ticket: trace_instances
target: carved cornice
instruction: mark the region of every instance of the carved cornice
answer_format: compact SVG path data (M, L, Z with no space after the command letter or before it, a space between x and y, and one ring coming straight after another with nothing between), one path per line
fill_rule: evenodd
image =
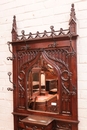
M69 34L75 35L76 33L76 20L75 13L74 4L71 5L71 10L69 24L69 28L68 29L64 29L60 28L59 30L54 30L54 26L52 26L50 27L51 31L48 31L44 30L44 32L40 32L38 31L35 33L33 33L29 32L29 34L25 34L25 31L23 30L21 31L21 35L18 35L17 32L16 17L15 15L13 18L12 33L12 42L21 41L32 40L30 39L35 40L36 39L51 38L49 37L54 38L63 36L62 37L68 36L69 38Z

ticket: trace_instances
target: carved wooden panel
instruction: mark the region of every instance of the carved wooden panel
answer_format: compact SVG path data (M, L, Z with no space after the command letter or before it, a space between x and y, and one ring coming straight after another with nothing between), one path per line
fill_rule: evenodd
M9 79L12 84L13 82L13 88L9 88L7 89L13 91L13 102L14 108L13 112L14 118L14 129L17 130L40 130L44 129L49 130L47 129L60 130L78 130L78 126L77 93L77 57L76 42L77 38L76 29L76 20L75 13L74 4L72 4L71 9L69 24L69 28L68 29L64 29L60 28L59 30L55 30L53 25L50 27L50 31L39 32L26 34L24 30L21 31L22 35L18 35L17 33L16 16L13 17L12 36L12 42L8 42L9 50L12 54L12 57L8 57L7 59L13 61L13 81L12 83L10 79L11 73L9 73ZM31 114L40 116L41 115L47 117L49 116L53 118L53 122L45 128L45 127L38 125L33 122L33 126L32 124L31 126L29 122L25 123L23 119ZM51 92L47 89L41 93L41 76L40 78L41 72L44 72L45 76L45 81L48 76L50 80L56 80L56 84L54 82L52 88L53 90L56 85L56 90L55 93ZM39 86L36 93L33 92L33 80L32 75L34 71L39 73ZM41 101L42 97L45 97L45 100L41 102L37 101ZM30 109L30 105L31 101L33 105L32 109ZM12 50L11 52L10 45L12 45ZM48 70L47 66L51 66ZM49 86L45 86L44 88L48 87L51 88ZM40 97L40 100L37 99ZM38 71L35 70L40 70ZM50 96L51 98L48 97ZM41 105L39 104L42 103Z

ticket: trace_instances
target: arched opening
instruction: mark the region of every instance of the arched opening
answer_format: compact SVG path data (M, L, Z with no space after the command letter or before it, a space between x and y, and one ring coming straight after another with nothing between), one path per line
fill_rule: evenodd
M38 59L38 60L34 62L35 61L32 61L33 63L32 67L28 69L27 76L27 108L30 110L43 111L48 112L52 112L59 113L59 97L60 93L59 78L59 73L56 66L54 66L54 62L47 59L46 58L44 54L42 54Z

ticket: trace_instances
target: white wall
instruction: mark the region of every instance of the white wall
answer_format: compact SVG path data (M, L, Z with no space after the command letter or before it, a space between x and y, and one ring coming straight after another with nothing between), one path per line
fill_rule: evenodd
M20 34L22 29L24 29L26 33L40 31L40 32L45 30L44 29L48 31L50 30L50 26L53 25L56 30L61 28L61 27L65 29L68 28L68 21L70 17L70 13L71 5L73 2L75 4L75 8L78 27L77 25L78 35L77 45L78 69L78 115L80 123L79 124L79 130L87 130L87 0L0 0L0 130L13 130L13 117L11 113L13 110L12 99L13 101L12 92L7 92L7 87L12 87L11 83L9 82L7 73L10 71L12 72L12 62L7 60L6 58L11 55L9 51L8 50L7 41L11 41L11 33L12 25L13 15L16 15L17 18L18 32Z

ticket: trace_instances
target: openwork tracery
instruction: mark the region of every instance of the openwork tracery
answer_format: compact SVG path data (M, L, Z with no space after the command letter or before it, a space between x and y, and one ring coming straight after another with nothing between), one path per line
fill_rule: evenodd
M27 35L24 30L21 31L21 35L18 35L17 30L16 20L16 16L13 17L12 32L12 42L8 42L9 51L12 53L12 57L8 57L7 59L13 61L13 83L10 79L10 74L9 76L9 80L13 85L13 89L12 88L8 88L8 90L13 90L14 95L14 105L15 125L16 123L15 129L25 130L26 129L45 129L45 128L42 124L42 126L36 124L31 126L30 125L29 123L26 123L24 118L32 114L36 116L37 115L42 115L42 113L45 117L50 116L54 117L53 118L52 127L54 130L77 130L77 125L78 121L77 114L77 68L76 43L77 36L76 31L76 20L75 13L74 4L72 4L71 9L69 24L69 28L67 29L60 28L60 29L55 31L54 26L50 26L50 31L45 30L42 32L37 31L36 33L31 33L30 31ZM51 95L51 100L50 98L46 99L41 102L42 95L47 95L45 96ZM43 76L44 74L44 79L45 83L41 85L41 76ZM35 83L33 79L34 79L33 75L38 73L35 78ZM36 79L38 79L39 85L35 84L37 80ZM13 52L11 51L10 46L11 44ZM49 86L54 87L50 89L49 90ZM53 88L56 91L52 91ZM49 128L50 130L50 127L46 127ZM49 82L46 81L48 80ZM15 88L14 86L15 83Z

